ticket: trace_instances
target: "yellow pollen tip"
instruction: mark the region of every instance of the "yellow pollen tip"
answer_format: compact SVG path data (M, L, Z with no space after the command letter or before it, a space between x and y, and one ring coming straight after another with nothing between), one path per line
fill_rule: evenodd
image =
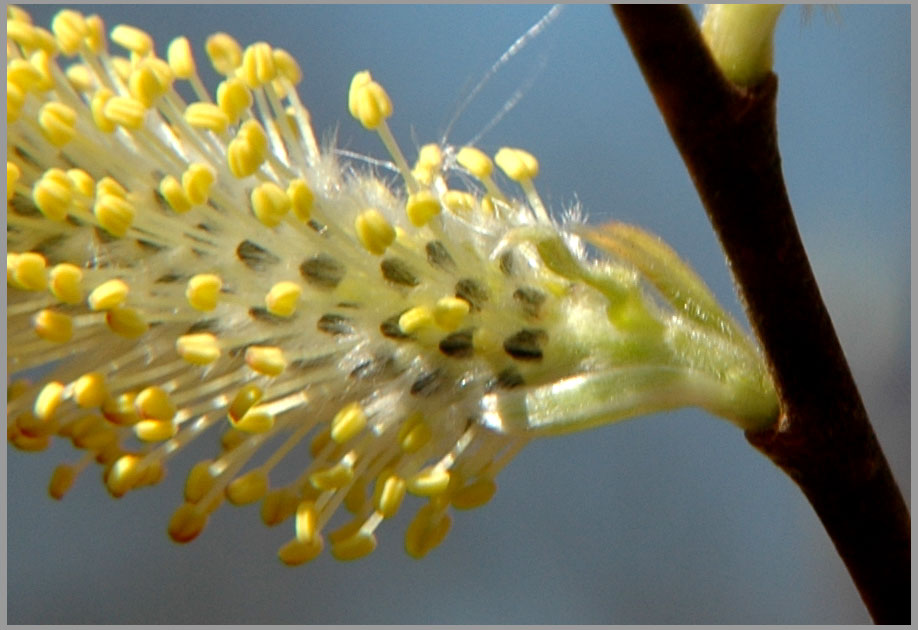
M262 502L261 511L261 516L262 520L266 525L271 526L277 525L296 513L299 498L295 492L289 488L281 488L267 492Z
M102 112L106 119L115 124L126 128L135 130L140 129L143 124L146 111L144 103L134 98L118 96L111 96L105 103Z
M83 300L81 285L83 273L81 269L70 263L61 263L52 268L50 274L50 289L53 295L59 300L64 303L71 304L78 304Z
M440 213L441 209L440 204L436 197L430 191L422 190L414 194L409 196L406 206L406 213L410 221L417 227L421 227L427 224L432 218Z
M267 310L272 314L282 317L289 317L294 313L300 296L302 292L302 288L294 282L283 281L275 284L270 290L265 297L265 302Z
M107 311L106 316L106 322L108 326L112 331L121 336L127 338L136 338L141 336L146 333L149 328L149 324L144 319L140 312L133 308L119 308L115 307Z
M87 298L87 302L91 310L95 311L106 310L119 306L123 303L127 296L129 291L128 285L123 281L119 279L114 279L105 282L94 289Z
M75 128L77 117L74 109L62 103L52 101L43 105L39 111L38 120L42 133L47 140L54 146L63 146L72 140L76 132Z
M222 32L218 32L208 37L205 44L205 50L216 72L223 75L231 75L242 62L242 49L236 40L231 36Z
M324 545L321 537L317 537L314 541L304 542L294 539L285 544L279 549L278 554L279 559L285 564L289 566L294 566L306 563L314 559L320 554L323 549Z
M421 496L432 496L441 494L446 491L450 481L450 476L449 471L437 468L428 468L421 471L409 479L407 483L407 490L413 494Z
M318 527L318 512L314 502L310 501L301 501L296 508L296 517L295 524L296 540L303 543L312 542L320 538L320 533Z
M180 182L173 175L167 175L160 181L159 190L160 193L172 209L177 213L181 214L189 211L193 207Z
M185 193L192 204L203 204L207 202L211 188L215 180L216 176L212 167L205 163L191 163L182 176L182 183Z
M250 384L243 387L237 392L228 408L228 414L231 420L235 422L241 419L263 396L262 390L256 384Z
M331 437L336 443L341 444L345 443L354 437L364 429L367 423L367 418L361 406L358 402L353 402L341 409L335 416L331 422Z
M76 472L73 467L63 464L56 467L52 474L48 489L51 497L58 500L62 499L74 483L76 476Z
M175 76L181 79L189 79L196 74L196 69L194 60L189 41L186 37L179 37L172 40L167 49L167 61Z
M85 40L86 45L90 51L96 54L102 53L105 49L106 42L105 39L105 30L104 23L100 16L94 14L85 18L85 22L88 30Z
M72 56L78 53L84 39L89 35L89 29L82 14L72 10L62 10L57 13L51 22L51 28L56 38L57 45L65 55Z
M32 196L36 205L45 216L54 221L63 221L67 216L72 202L73 184L62 169L53 168L46 171L33 187Z
M406 491L406 482L401 478L396 475L390 475L376 485L380 489L375 499L375 506L383 518L390 518L396 514L404 498Z
M432 433L430 427L425 420L421 412L416 412L407 418L399 429L398 438L399 445L404 452L409 453L415 452L421 448L430 440Z
M286 50L274 48L273 51L273 58L278 74L286 79L293 85L297 85L302 78L302 72L297 60Z
M129 92L134 98L148 108L152 106L156 100L166 92L171 85L173 78L171 70L166 63L156 59L146 59L136 68L132 71L128 81Z
M375 255L382 255L390 245L394 242L396 234L394 228L385 218L380 211L374 208L370 208L358 215L355 220L355 229L359 240L366 250Z
M75 403L82 408L92 408L101 406L109 396L104 375L98 372L91 372L81 376L72 384L72 398Z
M49 421L62 401L64 389L64 385L55 381L46 384L37 396L33 407L33 411L36 417L43 422Z
M476 207L476 198L468 192L456 190L448 190L443 195L442 199L444 204L449 210L455 214L471 211Z
M182 543L189 542L198 536L205 526L209 515L198 506L192 503L184 503L173 513L168 526L168 532L170 536L175 542Z
M174 437L177 431L176 425L170 420L142 420L133 426L133 430L137 438L144 442L160 442Z
M237 421L230 418L232 425L237 429L245 433L254 434L260 434L268 432L273 428L275 421L275 416L263 406L253 406Z
M450 502L452 506L458 509L472 509L483 505L491 499L496 491L496 483L491 479L481 479L452 493L450 497Z
M222 281L219 276L212 274L197 274L188 280L185 294L186 298L191 306L197 310L205 312L215 310L217 303L219 294L222 287Z
M240 71L240 75L249 87L255 88L270 82L278 75L271 46L264 42L258 42L247 47L244 51Z
M463 323L470 310L470 303L460 298L452 297L445 297L437 301L433 313L434 320L437 326L447 331L454 331Z
M34 65L23 59L14 59L8 62L7 71L7 78L8 84L14 85L24 93L31 91L37 88L42 80L42 74Z
M136 212L133 204L123 197L109 194L101 194L97 199L92 211L102 227L113 236L124 237L133 222Z
M219 84L217 91L217 103L220 108L226 115L231 123L235 124L244 113L251 107L253 100L251 93L242 80L236 77L232 77L225 80Z
M309 479L312 486L319 490L332 490L344 487L352 481L354 476L353 468L345 462L340 462L332 466L315 472L310 475Z
M451 519L449 515L439 511L430 505L426 505L419 511L406 530L405 539L405 548L407 553L413 557L418 558L423 557L442 542L451 527Z
M215 483L215 477L211 471L211 466L213 462L210 460L203 460L196 463L190 470L186 478L184 490L185 500L190 503L196 503L202 499L208 493Z
M227 499L235 505L246 505L259 500L266 495L268 488L268 476L262 469L255 469L235 479L227 485L225 492Z
M117 25L111 30L110 37L113 42L134 53L140 56L145 56L152 52L153 48L153 39L149 34L138 28L127 25Z
M234 176L238 178L243 178L255 173L267 157L267 136L259 123L249 120L241 126L237 135L229 144L227 151L227 163Z
M107 103L114 97L114 93L110 90L106 88L99 88L93 95L90 101L90 109L94 124L102 131L106 133L112 133L116 128L115 123L106 115L105 110Z
M291 207L295 216L304 222L310 219L315 197L313 191L305 181L301 179L294 179L289 184L286 191L291 203Z
M246 364L255 371L261 374L269 376L277 376L283 372L287 364L281 349L277 347L259 346L251 346L246 350L245 357Z
M55 343L64 343L70 340L73 334L73 322L71 316L48 309L44 309L35 314L33 321L33 326L36 333L42 338Z
M163 420L171 420L176 413L176 409L170 398L168 393L160 387L154 386L143 389L138 393L134 401L135 408L139 416L144 419Z
M184 113L184 118L192 128L208 130L217 134L221 134L226 131L230 122L229 116L217 105L211 103L197 102L187 106Z
M493 164L491 160L485 153L474 147L466 146L459 150L456 157L458 163L479 179L483 180L489 177L493 169Z
M539 172L539 167L537 159L529 153L520 149L510 148L501 148L496 154L494 158L495 163L500 167L509 178L517 182L525 180L530 180L536 177Z
M363 71L355 74L351 83L348 96L348 107L351 114L356 119L367 129L376 129L387 118L392 115L392 106L391 101L382 86L374 81L369 71Z
M180 336L176 341L176 351L186 362L196 365L206 365L214 362L220 357L221 353L216 337L209 333L198 333Z
M366 556L373 552L377 545L376 534L359 531L351 537L332 543L331 552L334 557L341 561L349 561L358 559Z
M403 333L410 334L423 328L430 327L434 322L434 316L432 312L428 307L422 306L418 306L408 310L400 316L398 321L399 327Z
M40 254L32 252L26 252L21 254L16 255L13 261L13 280L15 285L26 290L39 291L45 290L48 286L48 281L46 269L46 259ZM9 276L10 258L8 255L8 278Z
M273 182L265 182L256 187L251 194L251 203L253 212L262 224L268 227L275 227L279 225L292 206L291 200L283 189Z

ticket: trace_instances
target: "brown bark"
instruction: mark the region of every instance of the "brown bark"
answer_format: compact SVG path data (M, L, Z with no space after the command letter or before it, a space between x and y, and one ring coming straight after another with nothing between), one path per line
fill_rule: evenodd
M691 12L681 5L612 5L616 15L728 257L750 322L764 349L778 391L782 412L774 427L747 435L748 441L792 477L809 500L844 561L873 619L879 623L910 623L910 516L870 423L804 251L783 180L776 127L777 78L772 73L752 89L738 88L723 77L707 50Z

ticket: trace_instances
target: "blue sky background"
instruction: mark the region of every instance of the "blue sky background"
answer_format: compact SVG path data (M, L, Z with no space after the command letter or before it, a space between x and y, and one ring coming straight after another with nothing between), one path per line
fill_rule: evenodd
M287 526L269 530L262 525L256 508L221 507L199 539L186 547L172 544L164 529L179 499L187 465L210 452L205 439L176 461L162 485L112 501L91 470L60 504L46 497L46 482L56 462L70 454L66 443L39 457L8 450L8 621L12 623L857 623L869 621L855 589L813 511L791 480L749 446L739 430L700 411L689 409L530 444L498 479L500 490L486 507L456 515L445 543L420 563L403 554L402 539L409 512L380 527L378 551L358 563L341 564L326 553L310 565L290 570L276 560L276 549L291 535ZM775 65L779 78L779 138L790 197L817 278L883 447L905 494L910 497L910 6L840 6L837 17L816 11L805 24L802 9L787 9L778 26ZM608 6L567 6L548 29L498 72L455 124L449 139L458 146L476 135L518 88L535 78L521 103L478 143L489 154L504 145L525 147L540 159L539 191L555 213L578 200L595 223L614 218L654 230L691 262L729 309L745 322L721 249ZM224 29L244 45L264 39L293 53L306 73L299 91L322 138L336 131L339 146L380 158L387 157L376 135L365 132L346 112L346 89L355 70L370 69L395 102L392 129L411 161L418 145L439 139L458 104L510 44L548 10L548 6L111 6L96 8L109 28L124 21L153 33L161 56L172 37L188 34L201 69L208 64L202 48L207 34ZM47 25L56 8L32 7L34 21Z

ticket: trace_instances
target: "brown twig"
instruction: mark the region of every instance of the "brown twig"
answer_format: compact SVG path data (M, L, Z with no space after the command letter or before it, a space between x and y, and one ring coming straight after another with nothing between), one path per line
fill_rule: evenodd
M738 88L723 77L704 43L692 13L684 6L613 5L614 11L730 261L751 324L763 347L778 390L782 413L774 427L747 435L747 439L798 483L818 515L846 565L873 619L879 623L910 623L910 515L873 431L821 296L801 242L783 180L776 129L777 78L771 73L753 89Z

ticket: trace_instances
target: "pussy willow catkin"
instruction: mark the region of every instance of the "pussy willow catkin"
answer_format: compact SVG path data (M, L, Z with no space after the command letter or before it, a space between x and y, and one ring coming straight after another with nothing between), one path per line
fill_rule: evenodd
M493 497L497 473L528 440L681 405L699 405L746 428L768 422L777 413L774 392L757 350L689 268L660 240L633 226L588 227L573 220L554 222L535 189L538 161L524 150L503 147L492 158L476 148L424 145L411 166L385 124L394 111L385 89L366 71L357 72L342 103L363 126L378 133L403 179L391 187L369 170L341 164L333 147L320 147L295 88L302 73L291 55L262 41L243 48L227 33L214 34L203 43L207 58L223 79L212 96L200 81L189 41L178 37L160 59L147 32L121 24L107 33L101 18L62 10L47 30L35 25L21 8L8 9L7 233L8 441L21 450L41 451L56 437L69 440L82 453L53 471L50 494L61 499L80 472L96 463L112 496L159 482L171 457L203 433L216 442L215 454L186 471L184 497L167 525L173 540L193 540L224 500L237 505L259 502L267 526L293 520L293 537L278 551L282 562L295 565L316 557L326 545L342 561L373 552L376 529L408 502L420 507L404 534L407 553L421 558L442 541L450 526L450 509L475 508ZM187 104L174 88L186 81L197 100ZM588 257L583 238L614 256ZM298 472L283 479L276 467L296 461Z

